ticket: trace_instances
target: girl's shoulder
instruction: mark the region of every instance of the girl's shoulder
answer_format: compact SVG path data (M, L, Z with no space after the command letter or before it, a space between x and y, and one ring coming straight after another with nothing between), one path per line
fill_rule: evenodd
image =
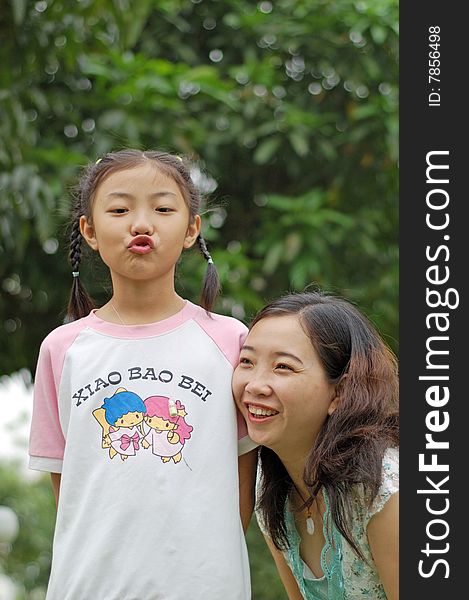
M229 332L247 332L247 326L237 318L212 312L208 312L200 306L192 303L193 311L193 318L202 325L213 328L217 327L221 327Z
M42 378L44 381L50 380L51 373L55 373L56 378L60 377L62 370L66 354L80 334L87 326L87 317L58 326L45 337L40 347L35 377L36 382Z
M48 333L41 344L41 349L56 348L62 348L65 346L69 346L81 331L88 326L89 315L78 320L67 322L57 327Z
M192 315L193 319L205 333L218 347L234 368L238 365L239 353L242 346L247 335L248 329L246 325L237 319L233 317L205 311L201 306L193 305L194 309Z

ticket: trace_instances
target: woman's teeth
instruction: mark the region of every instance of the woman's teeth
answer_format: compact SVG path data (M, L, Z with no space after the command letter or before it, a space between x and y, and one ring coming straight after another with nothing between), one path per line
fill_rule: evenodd
M267 409L262 408L250 405L248 407L249 412L254 415L259 416L270 416L278 414L278 411Z

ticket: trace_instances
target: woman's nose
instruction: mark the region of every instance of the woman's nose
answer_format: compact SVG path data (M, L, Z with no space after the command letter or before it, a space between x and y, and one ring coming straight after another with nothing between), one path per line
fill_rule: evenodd
M254 397L259 396L269 396L272 390L267 380L263 377L257 376L248 381L245 387L245 391Z

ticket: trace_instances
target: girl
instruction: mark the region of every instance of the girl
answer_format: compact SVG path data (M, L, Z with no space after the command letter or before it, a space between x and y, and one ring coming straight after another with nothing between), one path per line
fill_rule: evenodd
M368 598L375 600L398 598L398 474L397 366L395 358L368 321L349 302L316 292L290 295L268 304L255 318L242 350L233 380L235 399L247 421L250 438L262 446L257 511L258 519L290 599L332 600Z
M51 472L58 505L52 564L47 600L125 600L250 598L249 565L240 514L246 528L252 511L255 458L242 418L238 419L231 392L231 376L247 329L238 320L209 313L218 291L218 280L211 256L200 233L200 197L181 158L166 153L126 150L108 154L84 171L74 211L70 248L73 282L69 311L70 322L49 333L41 347L37 368L30 445L30 467ZM172 435L170 440L185 444L181 460L160 461L141 444L154 415L138 399L166 397L169 416L187 417L190 427ZM176 295L174 284L175 267L182 251L197 243L208 265L200 307ZM96 311L79 278L82 238L99 255L110 270L113 291L110 300ZM133 402L122 409L121 394L126 394ZM121 436L120 428L125 427L127 437ZM110 460L119 452L122 460Z

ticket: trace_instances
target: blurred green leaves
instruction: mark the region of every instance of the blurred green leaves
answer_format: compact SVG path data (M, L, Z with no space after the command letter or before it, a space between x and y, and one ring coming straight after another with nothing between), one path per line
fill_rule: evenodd
M213 181L210 203L215 210L204 215L204 231L222 277L224 294L217 309L247 320L268 300L288 290L301 290L313 282L349 297L368 313L397 351L398 110L397 105L398 46L398 5L394 1L310 0L249 3L241 0L186 2L179 0L83 0L72 4L59 0L43 0L33 3L10 0L0 16L1 52L0 87L0 350L3 374L25 367L34 369L38 345L49 329L61 323L69 286L66 218L79 168L109 150L128 146L160 148L191 156ZM194 250L185 256L179 268L178 285L181 292L196 301L205 264ZM103 302L110 288L96 280L95 267L84 267L92 294Z
M49 477L44 475L38 479L26 479L18 474L14 464L0 464L0 505L4 505L14 510L18 518L20 527L18 536L14 541L10 550L1 560L1 567L16 583L19 587L21 600L28 598L44 598L50 571L53 533L55 518L55 506ZM29 594L34 591L34 595Z

